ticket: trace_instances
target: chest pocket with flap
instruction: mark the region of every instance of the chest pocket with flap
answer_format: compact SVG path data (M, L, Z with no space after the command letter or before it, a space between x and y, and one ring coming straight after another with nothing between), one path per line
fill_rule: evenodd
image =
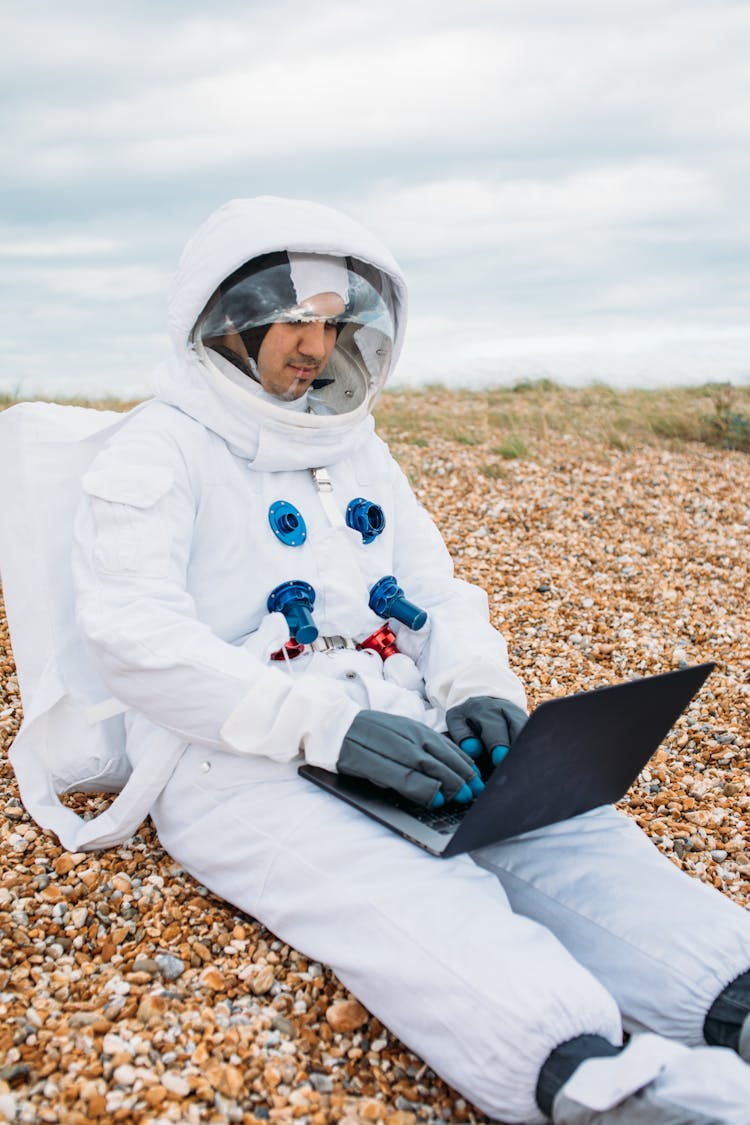
M90 497L95 527L94 561L101 572L156 578L162 577L168 572L173 531L169 514L161 503L174 484L174 471L166 466L132 465L110 465L87 472L82 480L83 491Z

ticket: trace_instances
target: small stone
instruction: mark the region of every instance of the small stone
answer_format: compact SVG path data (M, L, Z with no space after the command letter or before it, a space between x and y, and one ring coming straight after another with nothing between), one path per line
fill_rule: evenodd
M727 859L728 853L726 850L719 849L711 850L711 857L717 862L722 862Z
M78 931L84 928L88 919L88 911L86 907L75 907L70 911L69 916L70 921L74 929Z
M0 1080L11 1086L26 1082L30 1076L31 1070L30 1066L26 1063L10 1063L12 1064L0 1068ZM18 1053L16 1051L16 1058Z
M134 963L131 971L134 973L144 973L150 976L154 976L160 973L159 963L155 959L147 958L139 958Z
M160 973L163 978L168 981L175 980L184 973L186 966L184 961L179 957L169 954L157 954L154 959Z
M326 1020L334 1031L345 1032L355 1031L369 1020L369 1013L358 1001L351 999L336 1002L328 1007L326 1011Z
M281 1083L282 1079L278 1066L274 1063L269 1063L264 1067L263 1074L263 1080L265 1085L270 1089L274 1089Z
M201 983L210 989L216 991L222 991L225 987L225 981L223 976L219 970L213 966L209 966L202 971L200 978Z
M169 1093L179 1097L184 1097L190 1092L190 1085L187 1079L181 1075L167 1071L161 1077L161 1084Z
M383 1115L384 1106L382 1102L372 1098L363 1098L358 1108L358 1113L361 1118L366 1121L375 1121L381 1118Z
M334 1088L334 1082L332 1076L324 1073L313 1072L309 1074L309 1081L313 1088L320 1093L331 1093Z
M89 1112L89 1117L103 1117L107 1112L107 1099L103 1093L95 1093L90 1099L87 1107Z
M39 892L39 896L47 902L58 902L62 900L63 896L63 892L59 885L55 884L49 884L41 889Z
M238 1067L228 1064L222 1068L216 1087L220 1093L229 1098L236 1100L240 1095L244 1089L245 1083L242 1071Z
M164 1021L164 1017L167 1010L167 1002L164 997L157 995L145 995L140 1003L137 1012L137 1018L147 1026L151 1027L155 1026Z
M113 1073L114 1080L117 1084L130 1087L135 1083L137 1075L135 1067L129 1064L123 1064L116 1067Z
M402 1095L399 1095L394 1102L397 1110L408 1113L413 1116L412 1112L413 1110L413 1103L408 1099Z
M0 1113L6 1121L11 1122L15 1121L17 1112L17 1101L16 1096L10 1093L0 1093Z
M252 974L248 982L254 995L263 995L269 992L275 982L275 975L272 966L267 964L257 966L257 971Z
M125 1039L116 1033L112 1032L105 1035L102 1042L102 1052L113 1056L125 1054L131 1057L135 1054L135 1049L131 1041Z
M161 1104L167 1097L167 1090L161 1083L150 1087L143 1092L141 1096L143 1097L147 1104L153 1107Z
M95 1010L93 1011L86 1011L76 1012L71 1015L68 1022L71 1028L75 1028L93 1026L97 1025L103 1018L101 1012Z
M297 1029L294 1023L283 1015L278 1015L272 1018L271 1027L279 1032L292 1038L297 1035Z
M210 1057L210 1052L208 1046L203 1039L197 1046L191 1057L191 1061L195 1066L203 1067Z
M52 863L54 871L59 875L63 875L68 873L75 867L88 857L86 852L76 853L65 852Z

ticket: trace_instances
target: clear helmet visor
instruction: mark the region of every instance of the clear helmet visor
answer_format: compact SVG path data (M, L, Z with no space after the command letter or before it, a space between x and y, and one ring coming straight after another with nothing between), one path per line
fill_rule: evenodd
M194 341L220 355L279 399L295 398L309 390L311 406L320 413L345 413L355 409L381 389L389 370L395 334L394 299L390 278L365 262L321 255L284 252L255 259L230 276L215 292L199 318L193 333ZM307 348L314 363L301 381L293 377ZM299 339L293 329L269 336L272 325L300 326ZM322 325L324 329L305 332L306 325ZM286 341L290 341L288 355L289 367L284 366Z

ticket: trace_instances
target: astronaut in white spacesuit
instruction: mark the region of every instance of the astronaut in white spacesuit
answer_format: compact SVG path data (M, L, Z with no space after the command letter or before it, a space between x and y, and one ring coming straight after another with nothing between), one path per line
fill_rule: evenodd
M155 399L122 424L85 475L73 557L78 622L109 691L126 707L127 751L132 767L157 778L161 762L177 763L149 796L163 847L214 892L261 920L286 942L328 965L383 1023L485 1112L506 1122L750 1123L750 974L750 916L719 893L677 871L626 817L608 807L455 860L433 858L297 776L300 761L368 778L428 805L471 800L482 784L476 765L480 753L500 761L526 718L525 697L480 591L454 578L445 545L374 429L370 409L400 352L407 300L399 268L379 242L348 217L316 204L267 197L232 201L210 217L186 246L169 298L173 356L157 373Z

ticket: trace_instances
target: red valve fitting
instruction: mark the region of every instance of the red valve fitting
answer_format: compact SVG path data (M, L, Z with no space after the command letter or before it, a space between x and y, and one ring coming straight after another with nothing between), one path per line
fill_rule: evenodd
M357 645L358 650L367 649L373 651L384 661L389 657L399 652L396 643L395 635L387 623ZM270 654L270 659L276 661L288 659L294 659L304 652L306 646L299 643L292 636L282 648Z
M270 660L279 661L287 659L293 659L304 653L305 645L298 643L293 636L280 649L270 654Z
M368 649L374 651L384 661L389 657L398 653L395 635L387 623L386 623L356 646L360 649Z

